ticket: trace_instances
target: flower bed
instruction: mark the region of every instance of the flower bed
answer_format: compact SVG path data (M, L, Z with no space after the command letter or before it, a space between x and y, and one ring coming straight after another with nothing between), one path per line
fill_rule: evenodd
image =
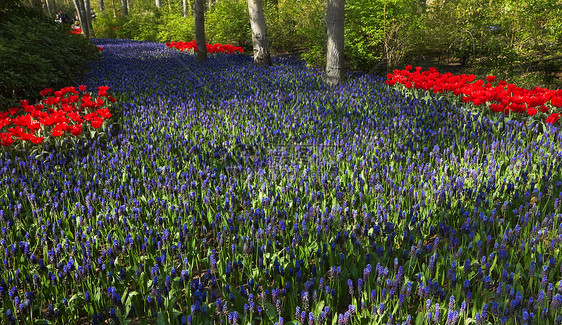
M276 69L256 69L250 56L214 55L202 66L194 56L167 49L163 44L125 40L93 40L105 49L103 59L95 62L84 83L90 85L108 85L119 97L120 128L108 138L64 151L52 150L41 157L0 155L0 323L113 324L315 324L559 324L562 320L562 133L557 124L549 125L549 132L534 132L533 125L474 114L436 95L417 101L387 87L385 79L369 74L351 74L345 84L334 88L326 86L324 73L287 58L273 58Z
M105 120L111 117L111 113L109 109L109 104L117 100L108 94L109 86L100 86L96 95L86 92L86 86L79 86L77 90L75 87L66 87L54 92L50 89L44 89L39 94L44 97L40 102L34 105L29 104L27 100L22 100L19 107L10 108L7 112L0 112L0 145L9 147L18 141L38 144L43 142L46 137L60 138L66 135L76 137L81 135L84 128L98 129L102 126Z
M239 47L228 44L221 44L218 43L214 44L206 44L207 52L213 54L217 53L230 54L242 53L244 51L242 47ZM190 42L183 42L181 41L177 42L173 41L169 43L166 43L166 46L178 49L183 52L184 51L192 51L197 52L197 45L195 39Z
M434 68L424 71L419 66L414 70L408 65L402 70L396 70L387 76L387 84L391 86L398 84L408 89L417 89L436 94L451 94L461 98L462 102L489 108L491 111L522 116L539 116L551 124L558 122L560 115L559 110L562 106L562 90L551 90L537 87L531 90L521 88L503 81L497 81L494 75L487 76L486 81L476 80L474 75L454 75L450 73L441 74Z

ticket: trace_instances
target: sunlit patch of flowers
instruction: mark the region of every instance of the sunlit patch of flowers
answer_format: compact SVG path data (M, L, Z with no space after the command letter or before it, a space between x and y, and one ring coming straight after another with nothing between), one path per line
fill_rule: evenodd
M73 87L66 87L54 92L49 88L42 90L39 94L44 97L39 103L32 105L26 100L20 101L20 106L11 108L4 112L0 112L0 145L5 146L10 146L18 141L38 144L44 141L45 137L59 138L67 135L76 137L82 134L84 128L99 129L105 121L112 116L108 104L115 102L115 98L109 95L107 86L100 86L97 93L93 95L86 91L86 86L81 85L77 89Z
M531 90L521 88L502 80L497 81L495 76L491 75L484 80L475 80L475 75L454 75L450 73L441 74L434 68L424 71L419 67L414 69L409 64L402 70L394 70L393 74L388 74L386 84L393 86L398 84L410 90L421 90L438 94L451 94L461 98L462 102L488 107L491 111L526 116L541 116L547 123L552 124L558 121L560 116L560 108L562 108L562 90L551 90L537 87Z
M230 44L221 44L218 43L214 44L206 44L207 52L212 54L219 53L230 54L241 53L245 50L242 47L234 46ZM197 52L197 45L195 39L190 42L185 42L179 41L177 42L173 41L169 43L166 43L166 46L178 49L183 52L184 51L192 51Z

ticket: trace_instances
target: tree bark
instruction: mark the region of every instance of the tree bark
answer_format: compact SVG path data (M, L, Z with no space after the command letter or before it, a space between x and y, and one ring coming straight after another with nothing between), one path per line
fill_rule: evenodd
M254 64L258 65L271 66L271 60L265 20L263 9L263 5L261 0L248 0L248 5L252 36L254 59Z
M45 5L46 13L49 18L52 18L53 16L53 12L51 6L50 0L45 0Z
M73 0L75 7L79 17L80 26L84 34L88 39L89 37L89 30L85 10L84 0Z
M99 0L99 7L100 13L103 13L105 9L105 7L104 0Z
M92 17L90 4L90 0L84 0L86 16L88 27L89 33L91 37L95 37L92 22Z
M159 9L161 8L162 4L161 0L156 0L155 3L156 3L156 7Z
M197 59L200 61L205 61L207 58L206 40L205 33L205 27L204 14L205 0L195 0L194 5L195 29L196 40L197 50Z
M326 72L328 85L336 85L342 83L345 75L344 66L344 34L345 0L327 0L326 24L327 32L327 51Z
M186 0L182 0L182 9L183 17L186 18L187 16L187 2Z
M128 11L128 5L127 0L121 0L122 13L123 15L127 15L129 14Z

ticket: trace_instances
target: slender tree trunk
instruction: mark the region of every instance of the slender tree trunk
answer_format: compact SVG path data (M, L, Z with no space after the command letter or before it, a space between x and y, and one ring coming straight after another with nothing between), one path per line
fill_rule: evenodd
M123 15L127 15L129 14L128 11L128 5L127 0L121 0L122 12Z
M268 40L265 19L263 11L262 0L248 0L248 5L250 21L252 33L252 37L254 57L254 64L267 66L271 65L271 60Z
M100 13L103 13L105 9L105 5L104 0L99 0L99 7Z
M89 33L91 37L95 37L95 36L92 23L92 17L90 4L90 0L84 0L86 16L88 27Z
M155 3L156 3L156 7L159 9L161 8L162 4L161 0L156 0Z
M182 9L183 17L186 18L187 16L187 4L186 0L182 0Z
M53 13L51 6L50 0L45 0L45 5L46 13L49 18L52 18L53 17L52 13Z
M344 63L344 16L345 0L327 0L326 24L327 30L327 53L326 72L328 85L336 85L342 83L344 79L345 73L343 65Z
M73 0L75 7L79 17L80 26L84 34L88 39L89 37L89 30L85 10L85 6L83 0Z
M195 30L197 50L197 59L200 61L204 61L207 59L206 40L205 35L204 14L205 0L195 0L194 5L195 26Z

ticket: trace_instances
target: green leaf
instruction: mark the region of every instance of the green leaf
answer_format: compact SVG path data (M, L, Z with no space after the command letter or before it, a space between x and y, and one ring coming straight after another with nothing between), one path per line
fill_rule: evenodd
M166 325L167 323L163 312L158 312L157 315L156 324L159 325Z
M277 319L277 312L275 307L272 303L266 302L265 303L264 308L265 312L268 317L270 321L276 321Z
M425 312L419 312L417 316L415 322L416 325L421 325L425 324L426 316L424 313Z

